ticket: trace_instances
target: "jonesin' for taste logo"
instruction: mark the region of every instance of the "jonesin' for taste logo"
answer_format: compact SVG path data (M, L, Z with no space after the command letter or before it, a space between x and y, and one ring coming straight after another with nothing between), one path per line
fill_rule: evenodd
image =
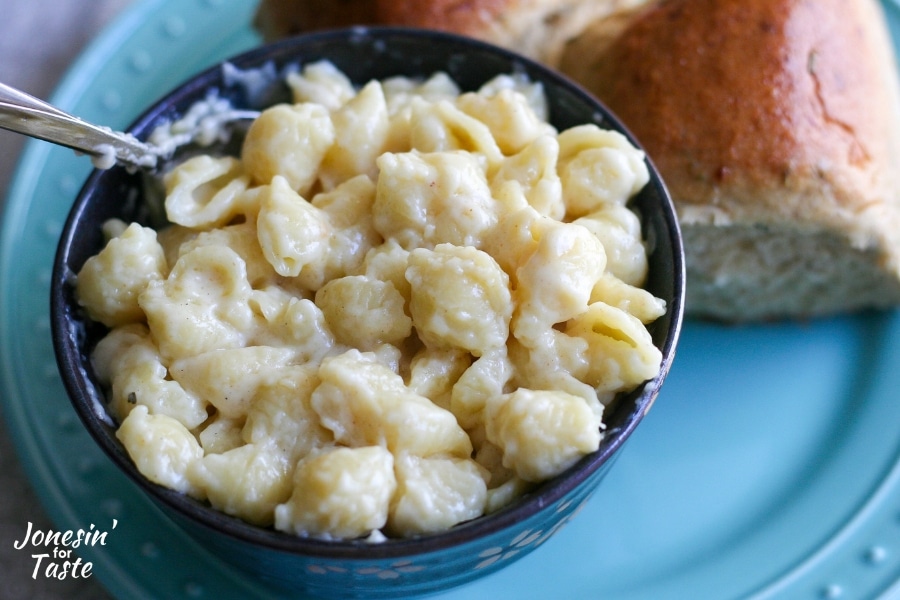
M108 531L98 529L93 523L88 529L57 531L35 529L32 523L28 521L26 533L22 539L14 541L13 547L17 550L30 550L35 563L31 578L36 579L40 576L62 580L69 578L78 579L90 578L93 566L91 562L82 560L74 551L83 546L106 545ZM113 518L110 531L116 528L118 522Z

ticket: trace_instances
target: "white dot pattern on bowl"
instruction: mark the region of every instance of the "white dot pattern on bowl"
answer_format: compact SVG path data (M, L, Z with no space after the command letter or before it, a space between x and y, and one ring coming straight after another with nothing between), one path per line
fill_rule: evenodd
M307 567L307 571L312 574L325 575L330 573L345 574L349 571L346 569L332 565L319 565L313 564L308 566Z
M578 514L587 502L588 498L561 501L555 508L556 513L566 513L561 520L549 528L527 528L516 535L509 541L483 551L477 556L482 560L472 568L476 571L491 567L523 553L532 551L542 544ZM341 566L318 564L313 563L306 566L306 572L315 576L342 579L351 573L355 576L375 577L382 580L390 580L417 573L427 572L431 566L417 563L413 560L400 560L376 567L367 567L350 570Z
M421 572L425 567L415 565L412 561L405 560L392 563L388 568L372 568L358 569L355 574L362 575L372 575L380 579L387 580L400 578L404 574Z

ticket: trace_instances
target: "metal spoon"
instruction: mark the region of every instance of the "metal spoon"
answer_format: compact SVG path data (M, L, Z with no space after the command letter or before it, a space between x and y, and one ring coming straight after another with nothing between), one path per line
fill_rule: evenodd
M208 122L204 128L198 123L196 131L181 135L178 140L163 147L140 141L132 135L86 122L24 92L0 82L0 128L6 129L66 147L91 156L98 168L108 168L117 163L130 168L155 169L161 160L172 154L174 147L190 143L203 130L209 130ZM217 123L255 118L259 112L235 110L210 116L217 117Z

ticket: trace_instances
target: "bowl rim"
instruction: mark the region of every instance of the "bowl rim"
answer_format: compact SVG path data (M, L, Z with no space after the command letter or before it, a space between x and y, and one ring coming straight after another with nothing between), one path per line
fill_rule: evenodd
M408 538L392 538L376 544L365 540L330 540L299 536L248 523L176 491L152 482L141 475L94 409L100 399L80 386L81 378L91 379L78 359L78 345L71 332L66 288L70 285L73 275L67 265L76 225L86 205L87 194L105 174L96 168L87 178L65 222L54 259L50 304L53 346L62 381L76 413L93 439L120 470L152 500L174 511L180 517L224 536L272 550L322 559L394 559L436 552L491 536L516 525L560 501L617 456L618 452L654 403L673 362L684 315L685 281L684 253L680 229L672 200L659 172L648 155L645 159L651 174L650 183L661 202L662 217L671 243L673 297L667 300L667 324L660 349L663 359L658 374L625 396L635 404L622 425L607 432L598 450L584 457L560 475L538 485L536 489L494 513L468 521L441 532ZM152 103L126 130L148 132L149 125L160 121L168 106L182 98L201 98L206 91L222 84L222 68L225 63L241 68L262 66L274 56L297 53L297 61L303 60L299 50L314 43L350 43L358 39L377 39L386 45L401 39L432 43L453 44L470 51L490 53L542 81L565 89L594 110L606 126L622 132L636 147L643 148L627 128L603 103L564 75L518 53L475 39L441 31L389 26L355 27L308 33L256 47L211 66L178 85Z

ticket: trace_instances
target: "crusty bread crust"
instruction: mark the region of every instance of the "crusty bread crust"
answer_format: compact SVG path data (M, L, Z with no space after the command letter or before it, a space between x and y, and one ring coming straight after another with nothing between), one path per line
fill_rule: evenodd
M683 202L701 205L721 203L721 189L750 191L754 202L735 202L729 211L788 218L812 207L801 201L809 190L819 194L824 184L849 193L835 199L857 213L884 191L884 176L895 155L885 128L894 125L896 102L886 83L894 76L882 28L874 17L875 3L869 0L680 0L665 2L640 16L605 54L575 51L562 67L596 92L627 122L667 173L667 183ZM787 192L782 199L758 193L771 190Z
M900 166L900 105L893 53L880 5L874 0L665 0L634 15L616 32L608 24L596 25L567 47L560 67L599 96L630 127L661 171L677 205L682 226L703 228L756 227L770 235L740 236L743 252L757 255L756 273L747 264L727 266L711 257L694 257L703 234L689 231L693 246L688 248L688 298L688 311L732 319L803 314L791 299L788 287L748 308L736 295L749 290L739 280L761 287L765 264L789 266L769 253L781 252L799 264L817 257L790 253L814 251L815 246L793 245L784 237L832 235L844 241L846 252L858 252L868 260L880 286L865 305L889 305L900 301L900 197L896 167ZM858 307L862 292L851 298L841 283L854 277L835 268L815 273L826 284L821 292L830 295L805 312L819 314ZM704 251L726 255L722 248L704 246ZM715 234L720 244L728 244L728 237Z

